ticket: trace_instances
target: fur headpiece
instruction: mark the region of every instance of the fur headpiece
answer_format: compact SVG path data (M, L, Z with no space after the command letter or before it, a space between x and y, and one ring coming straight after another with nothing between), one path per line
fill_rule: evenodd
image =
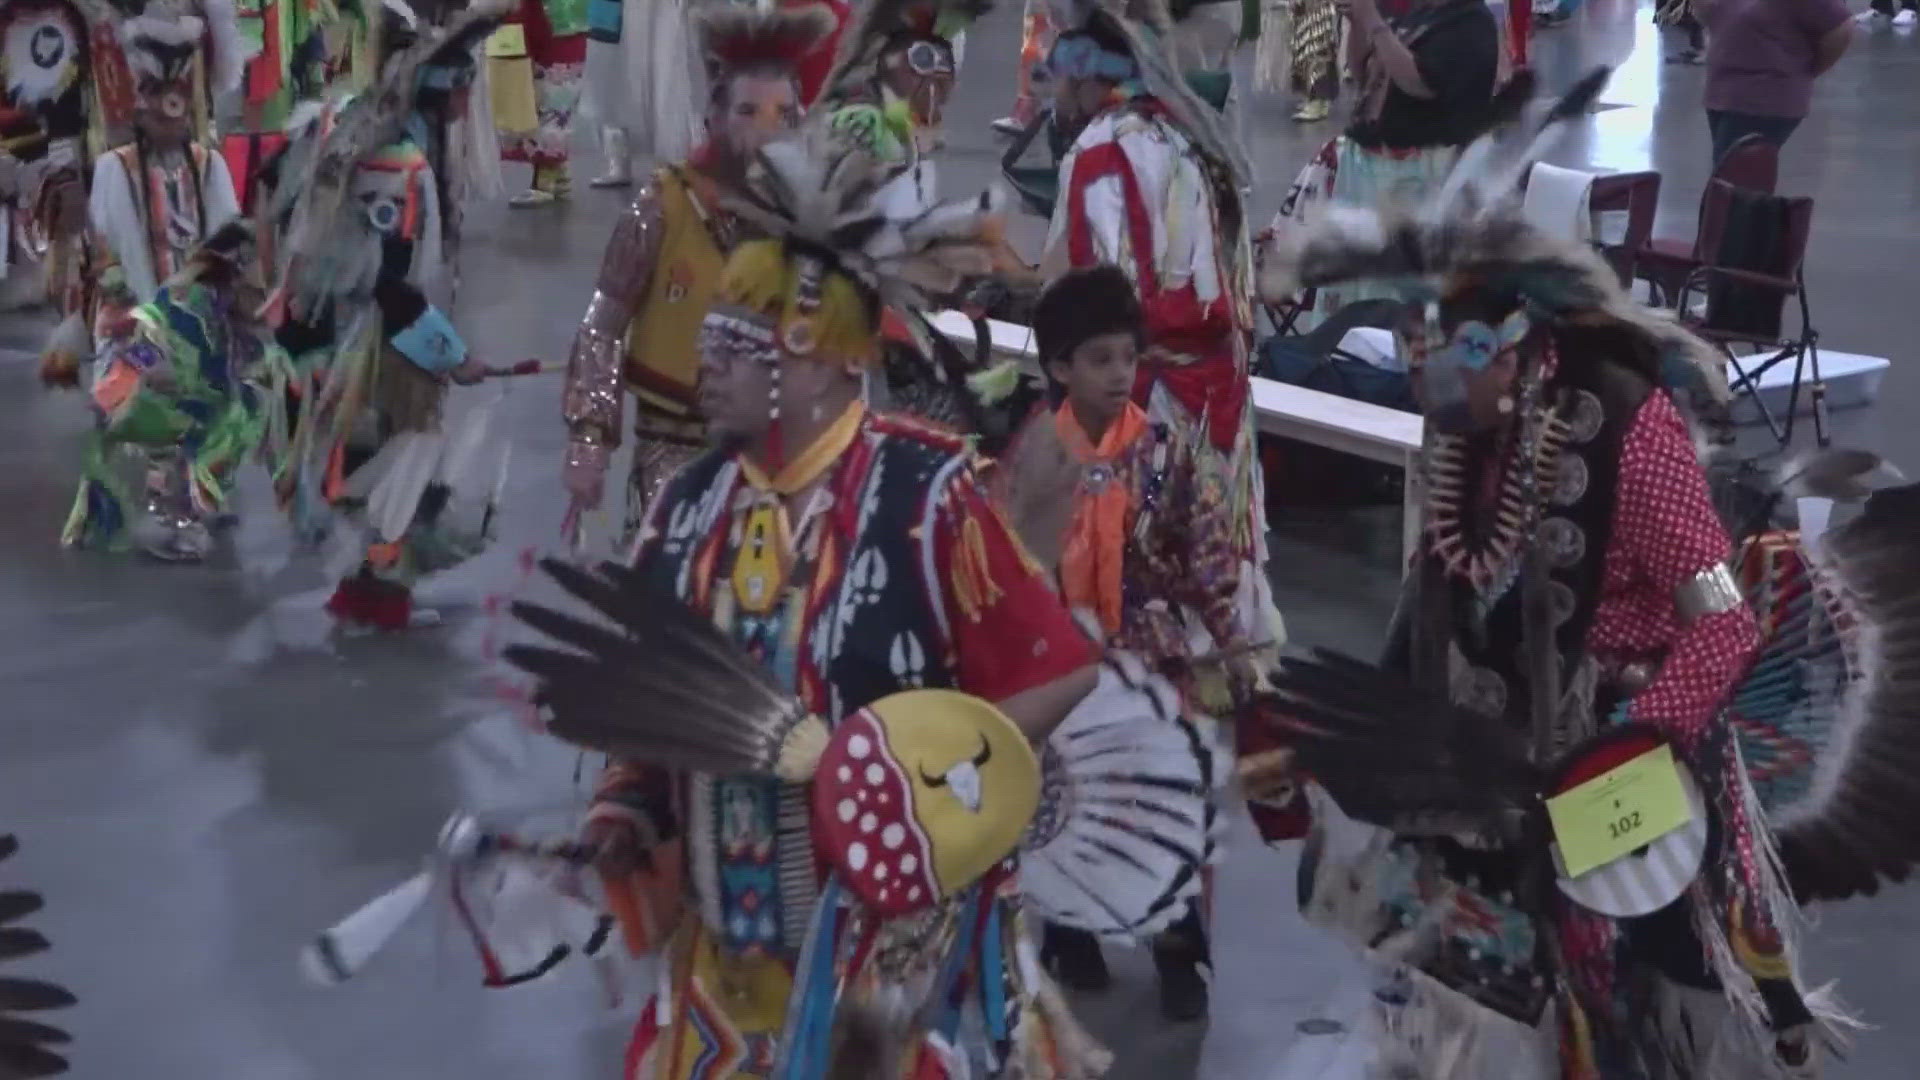
M215 93L231 93L239 88L244 66L254 53L242 43L235 0L149 0L134 14L117 20L117 34L131 72L136 76L176 79L203 49L207 57L207 85Z
M696 13L698 38L709 79L716 82L730 72L756 68L794 69L832 34L837 24L832 10L821 4L763 10L754 4L726 3L705 5Z
M1237 196L1251 188L1251 167L1223 117L1193 90L1175 60L1170 36L1174 25L1165 0L1050 0L1057 34L1093 32L1109 40L1125 41L1126 51L1137 67L1138 90L1161 104L1192 141L1195 149L1230 177Z
M855 88L875 76L880 59L892 43L905 39L937 39L949 42L993 9L996 0L868 0L843 36L833 70L826 84L828 97Z
M730 261L721 298L778 319L781 344L790 352L803 355L822 343L831 354L849 352L841 343L856 341L869 350L881 306L907 311L925 310L959 294L975 279L1019 272L1003 241L1005 197L989 192L972 199L941 203L908 220L890 219L877 195L902 170L880 166L867 150L816 122L762 150L750 171L748 187L727 197L733 210L770 241L743 244ZM837 277L853 288L864 303L865 312L837 316L863 325L831 326L815 325ZM779 245L780 257L767 259L767 244Z
M1615 321L1643 335L1663 357L1687 361L1702 371L1705 385L1718 399L1728 396L1718 352L1665 314L1639 303L1620 284L1615 273L1590 247L1545 233L1522 217L1516 193L1521 176L1553 146L1570 121L1585 114L1607 81L1610 69L1600 67L1583 79L1545 114L1518 154L1501 151L1503 131L1491 131L1469 147L1434 193L1418 206L1335 207L1299 231L1279 235L1263 253L1257 285L1261 298L1275 302L1309 289L1358 280L1399 282L1410 300L1441 299L1471 290L1515 296L1545 322Z

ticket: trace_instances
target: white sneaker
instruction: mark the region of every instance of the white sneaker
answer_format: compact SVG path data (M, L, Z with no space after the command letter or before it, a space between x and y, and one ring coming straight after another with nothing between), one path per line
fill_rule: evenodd
M1870 8L1855 15L1854 20L1857 25L1870 26L1887 18L1883 13Z
M1914 26L1916 21L1920 21L1920 14L1911 8L1906 8L1894 15L1891 21L1892 25L1897 28L1906 28Z

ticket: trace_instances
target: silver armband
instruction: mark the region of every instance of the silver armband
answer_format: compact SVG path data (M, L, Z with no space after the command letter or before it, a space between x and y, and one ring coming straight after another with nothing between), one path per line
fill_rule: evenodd
M1699 572L1676 588L1674 598L1678 616L1683 626L1691 624L1704 616L1733 610L1744 603L1744 598L1728 567L1722 562Z

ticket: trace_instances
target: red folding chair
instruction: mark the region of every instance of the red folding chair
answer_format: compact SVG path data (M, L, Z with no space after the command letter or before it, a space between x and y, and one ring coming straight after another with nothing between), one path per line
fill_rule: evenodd
M1809 197L1781 198L1714 179L1703 196L1702 221L1713 225L1711 256L1685 278L1675 296L1675 308L1685 326L1720 347L1735 378L1729 380L1732 393L1749 395L1774 438L1784 447L1792 442L1802 384L1810 374L1810 389L1817 443L1824 448L1830 441L1826 426L1825 387L1819 371L1818 334L1812 323L1803 270L1815 201ZM1777 250L1767 254L1764 265L1730 265L1726 226L1740 199L1762 200L1780 213L1783 236ZM1790 359L1794 366L1785 424L1779 422L1760 393L1760 377ZM1788 336L1784 311L1790 300L1798 307L1798 332ZM1707 298L1698 314L1688 313L1696 290Z
M1630 288L1636 273L1637 257L1650 241L1661 188L1661 175L1657 170L1608 174L1597 177L1590 192L1590 206L1593 213L1626 211L1627 227L1620 243L1600 245L1601 254L1614 269L1623 288Z
M1661 185L1661 175L1655 171L1595 174L1589 194L1590 213L1627 211L1629 224L1622 240L1619 244L1602 244L1595 240L1595 247L1619 276L1623 287L1630 287L1633 280L1636 256L1650 238ZM1530 169L1520 178L1519 193L1523 199L1531 177Z
M1656 303L1673 303L1690 275L1709 262L1721 243L1721 223L1708 213L1708 193L1715 181L1770 194L1777 189L1779 147L1753 134L1736 142L1715 166L1702 200L1694 238L1653 238L1642 244L1634 259L1634 271L1654 288Z

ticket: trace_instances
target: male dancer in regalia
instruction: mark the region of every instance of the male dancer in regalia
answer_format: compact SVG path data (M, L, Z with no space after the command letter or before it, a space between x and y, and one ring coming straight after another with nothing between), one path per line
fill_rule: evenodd
M744 224L721 201L722 187L743 183L747 166L761 146L796 125L802 109L794 69L833 28L831 18L820 8L781 9L764 15L745 5L722 5L703 13L699 26L710 88L707 141L688 160L660 166L617 224L570 355L562 410L570 435L564 479L570 500L568 534L575 533L581 516L601 503L610 457L621 441L625 398L633 396L636 447L626 493L626 536L630 538L653 491L706 442L695 395L699 328L729 252L743 238Z
M122 334L134 309L152 299L204 240L239 213L236 192L223 159L208 148L212 94L236 87L242 58L233 7L227 3L181 4L154 2L116 24L118 68L101 49L93 53L94 107L104 113L114 72L130 80L132 92L131 138L94 159L78 288L67 316L43 355L42 378L53 384L77 384L81 357L100 354L97 344ZM220 500L196 496L187 453L156 445L147 451L147 517L141 528L143 545L153 555L174 560L199 560L209 549L208 510ZM111 543L123 520L116 517L107 529L71 526L63 539ZM104 366L94 372L95 407L105 416L115 409L98 395L115 385ZM96 119L107 132L109 116Z
M831 176L829 195L790 214L777 196L761 196L757 217L775 238L742 242L729 257L701 332L700 404L714 448L670 479L651 506L637 549L636 571L713 622L813 711L835 717L907 687L947 688L995 703L1029 737L1043 736L1093 687L1092 651L977 479L963 439L866 409L861 378L877 359L879 294L910 304L917 290L884 276L896 267L916 281L956 280L956 255L976 274L996 242L978 209L947 208L947 226L929 249L887 227L838 231L838 225L881 219L849 150L820 147L761 160L788 192ZM628 1062L639 1078L901 1075L874 1071L824 1073L791 1064L812 1031L870 1008L897 1016L916 1076L1014 1075L1042 1080L1090 1074L1063 1031L1072 1024L1042 976L1019 956L1022 919L1001 899L954 923L943 914L880 922L873 946L891 989L838 988L835 961L802 963L819 889L813 836L826 826L808 808L806 787L769 779L670 772L622 761L604 774L589 826L589 844L610 852L616 883L643 853L662 875L686 875L688 904L678 919L657 911L672 980L659 1008L645 1011ZM981 1027L948 1025L945 993L918 1005L926 983L944 971L972 971L959 986L983 989L993 1002ZM972 940L973 960L941 960L954 941ZM778 1052L791 1071L769 1072ZM839 249L856 236L872 248Z
M1480 181L1454 177L1423 207L1381 207L1308 229L1265 260L1262 293L1364 280L1394 283L1410 300L1400 339L1428 427L1422 537L1382 666L1330 658L1286 663L1277 711L1346 743L1330 755L1315 734L1296 734L1302 765L1349 814L1386 830L1357 848L1316 838L1301 882L1308 916L1401 964L1381 990L1383 1068L1404 1076L1626 1079L1816 1076L1821 1023L1797 981L1788 880L1799 845L1775 842L1755 788L1770 710L1816 680L1819 602L1772 609L1795 681L1750 666L1760 634L1727 561L1731 547L1674 392L1677 385L1715 386L1720 358L1704 343L1635 303L1593 251L1536 234L1503 199L1521 169L1475 153ZM1573 868L1572 826L1533 818L1566 761L1595 778L1651 746L1672 755L1695 787L1693 820L1610 863ZM1422 740L1474 731L1477 749L1452 758ZM1820 701L1806 701L1800 734L1819 746ZM1773 771L1796 774L1801 763L1773 759ZM1580 116L1577 100L1553 115Z
M492 373L470 349L451 318L462 193L458 125L472 91L482 37L497 27L507 0L482 0L435 23L405 24L389 13L380 86L348 103L337 116L324 113L295 138L273 176L275 221L283 227L276 246L287 317L279 335L306 372L290 464L276 478L279 496L304 537L324 536L336 511L349 519L361 542L350 549L359 556L327 602L327 610L348 629L400 630L439 622L439 612L414 605L413 586L421 576L451 567L478 553L487 541L491 516L481 511L477 528L458 518L469 469L458 464L463 441L451 439L444 415L449 383L470 384Z

